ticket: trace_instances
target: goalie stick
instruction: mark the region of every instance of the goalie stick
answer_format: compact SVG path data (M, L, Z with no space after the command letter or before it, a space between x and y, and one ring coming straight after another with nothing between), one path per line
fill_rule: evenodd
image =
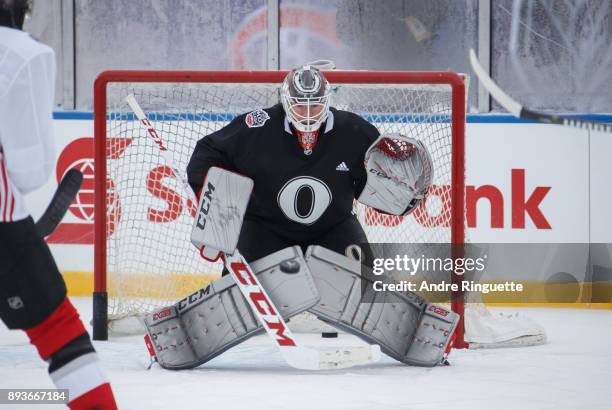
M222 253L221 258L258 319L268 334L276 343L285 361L292 367L303 370L320 370L348 368L380 360L380 347L376 345L357 346L348 348L336 348L332 350L320 350L299 346L296 341L291 331L261 284L242 255L237 250L232 254Z
M379 345L371 345L339 348L329 351L322 351L298 345L286 323L252 270L237 248L232 254L221 252L221 259L243 295L249 304L253 312L268 334L275 342L286 362L292 367L303 370L343 369L378 361L381 356ZM174 165L172 157L165 146L161 138L132 94L126 96L126 101L142 125L147 129L147 133L159 148L164 159L184 185L188 194L195 198L183 176Z
M160 136L147 117L132 93L126 96L125 100L132 110L141 124L146 130L147 136L149 136L159 149L161 155L164 159L167 165L171 168L175 175L183 184L183 188L190 197L194 204L198 202L193 193L179 169L174 166L174 161L172 155L168 150Z
M523 107L520 103L513 99L500 88L486 72L480 63L473 49L470 49L469 54L470 63L479 80L495 100L514 116L518 118L531 120L542 123L554 124L592 130L597 131L612 132L612 124L598 121L579 118L571 116L559 115L544 113L536 111Z
M39 234L43 237L50 235L55 229L64 216L69 207L79 190L81 186L83 178L83 174L79 171L75 169L70 169L63 177L47 208L35 224Z

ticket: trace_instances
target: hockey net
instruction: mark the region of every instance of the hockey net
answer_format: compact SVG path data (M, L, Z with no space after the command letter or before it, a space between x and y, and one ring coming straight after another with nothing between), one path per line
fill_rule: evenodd
M185 175L177 176L172 169L185 170L197 141L229 123L237 115L277 103L284 72L155 72L115 71L102 73L95 83L95 164L96 168L94 338L106 339L108 329L118 333L133 332L143 314L181 299L220 276L222 265L203 261L189 239L197 203L194 196L184 184ZM334 71L326 73L333 87L332 106L357 113L376 126L383 133L401 133L423 140L433 159L435 175L429 196L423 205L407 218L384 215L355 202L355 210L370 242L399 243L465 243L464 174L464 148L466 77L454 73L376 72L356 72ZM172 160L170 165L125 101L128 94L134 96L170 153ZM479 332L495 326L488 323L486 308L470 309L462 295L456 295L452 308L470 321L482 319ZM478 336L464 333L462 320L456 346L465 347L464 339L476 344ZM520 329L510 332L522 338Z

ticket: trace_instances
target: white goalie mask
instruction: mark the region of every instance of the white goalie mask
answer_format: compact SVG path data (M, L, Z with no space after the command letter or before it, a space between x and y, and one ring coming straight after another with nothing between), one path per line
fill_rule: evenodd
M323 122L327 119L330 101L330 87L329 83L323 74L316 68L312 66L304 66L297 69L292 70L285 78L282 85L280 95L282 104L288 120L296 130L303 132L313 132L318 130Z

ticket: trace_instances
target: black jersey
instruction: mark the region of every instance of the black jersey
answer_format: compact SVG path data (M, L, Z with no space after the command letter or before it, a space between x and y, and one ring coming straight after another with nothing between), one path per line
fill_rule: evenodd
M288 123L281 105L277 104L269 108L257 110L237 117L225 127L203 138L198 142L187 168L189 183L196 194L200 192L205 174L211 166L216 166L243 174L254 180L254 191L246 212L245 219L256 220L278 234L299 242L311 240L342 222L351 215L353 199L360 194L366 182L364 163L365 152L378 136L380 132L374 126L356 114L331 108L328 118L321 128L317 144L308 156L301 148Z

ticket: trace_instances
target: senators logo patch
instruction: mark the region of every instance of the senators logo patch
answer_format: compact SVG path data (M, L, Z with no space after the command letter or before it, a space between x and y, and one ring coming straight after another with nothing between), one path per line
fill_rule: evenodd
M259 109L254 111L247 114L245 120L246 125L250 128L262 127L269 118L270 118L267 112L261 109Z

